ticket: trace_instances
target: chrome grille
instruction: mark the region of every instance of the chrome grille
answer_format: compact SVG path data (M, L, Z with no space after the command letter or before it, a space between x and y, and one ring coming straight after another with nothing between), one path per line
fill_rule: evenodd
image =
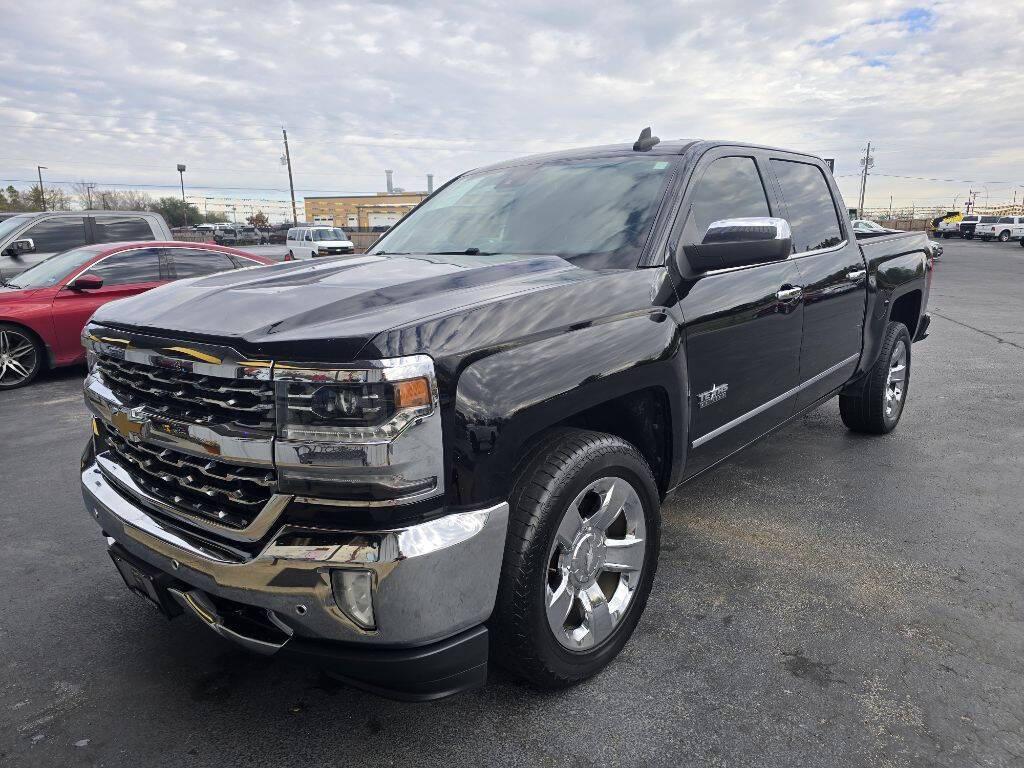
M207 425L229 423L272 429L274 402L273 388L270 382L223 378L155 367L101 355L97 362L97 369L106 385L126 404L132 406L145 406L153 412L193 423Z
M230 527L243 528L249 525L271 497L275 483L273 470L241 466L218 460L201 458L173 450L127 440L112 429L106 429L105 436L111 458L128 473L139 486L160 500L184 511Z

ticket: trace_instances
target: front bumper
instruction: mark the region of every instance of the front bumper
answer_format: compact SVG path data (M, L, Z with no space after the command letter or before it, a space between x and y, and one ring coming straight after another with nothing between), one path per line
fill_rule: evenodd
M249 557L178 525L131 501L101 470L95 458L87 455L81 474L84 504L103 530L111 546L173 578L175 599L219 633L255 651L296 653L324 661L340 675L368 687L394 693L393 684L408 681L413 690L397 692L428 699L478 684L486 674L486 631L480 626L493 611L503 553L508 514L508 504L451 514L435 520L386 531L309 530L283 526L256 556ZM332 588L331 571L348 569L373 572L374 630L360 628L337 605ZM254 612L267 623L255 633L220 619L221 608L248 610L248 625ZM416 659L429 659L417 673ZM436 673L447 680L422 679Z

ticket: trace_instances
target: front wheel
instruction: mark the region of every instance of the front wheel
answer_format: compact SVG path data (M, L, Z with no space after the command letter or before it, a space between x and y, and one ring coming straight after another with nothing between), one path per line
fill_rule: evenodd
M906 326L898 322L888 322L881 352L873 367L862 380L840 394L840 412L844 424L853 431L874 434L884 434L893 430L899 422L909 389L911 365L911 338Z
M32 334L14 325L0 323L0 390L12 389L29 384L41 370L43 362L43 353L41 345Z
M596 674L620 652L638 623L648 598L657 564L660 529L660 496L649 466L634 446L613 435L575 429L560 429L544 438L518 467L515 474L506 547L495 610L491 622L496 660L540 688L558 688L570 685Z

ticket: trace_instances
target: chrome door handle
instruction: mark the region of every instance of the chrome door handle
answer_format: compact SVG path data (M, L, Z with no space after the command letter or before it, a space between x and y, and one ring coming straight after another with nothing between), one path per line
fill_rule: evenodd
M795 300L801 297L803 290L799 287L794 287L790 288L784 288L777 291L776 296L779 301L787 302Z
M859 270L851 271L846 274L847 279L851 281L855 282L859 281L865 277L867 273L867 271L863 269Z

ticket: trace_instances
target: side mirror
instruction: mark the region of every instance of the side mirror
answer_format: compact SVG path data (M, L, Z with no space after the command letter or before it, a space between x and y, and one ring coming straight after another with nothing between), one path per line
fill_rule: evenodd
M68 289L77 291L94 290L101 288L104 283L103 278L94 274L83 274L67 285Z
M30 238L23 238L13 241L8 247L8 251L16 255L35 252L36 248L35 249L34 241Z
M750 265L784 260L792 253L792 236L790 227L786 219L771 217L753 217L718 220L711 223L700 244L685 245L684 251L691 266L698 271Z

